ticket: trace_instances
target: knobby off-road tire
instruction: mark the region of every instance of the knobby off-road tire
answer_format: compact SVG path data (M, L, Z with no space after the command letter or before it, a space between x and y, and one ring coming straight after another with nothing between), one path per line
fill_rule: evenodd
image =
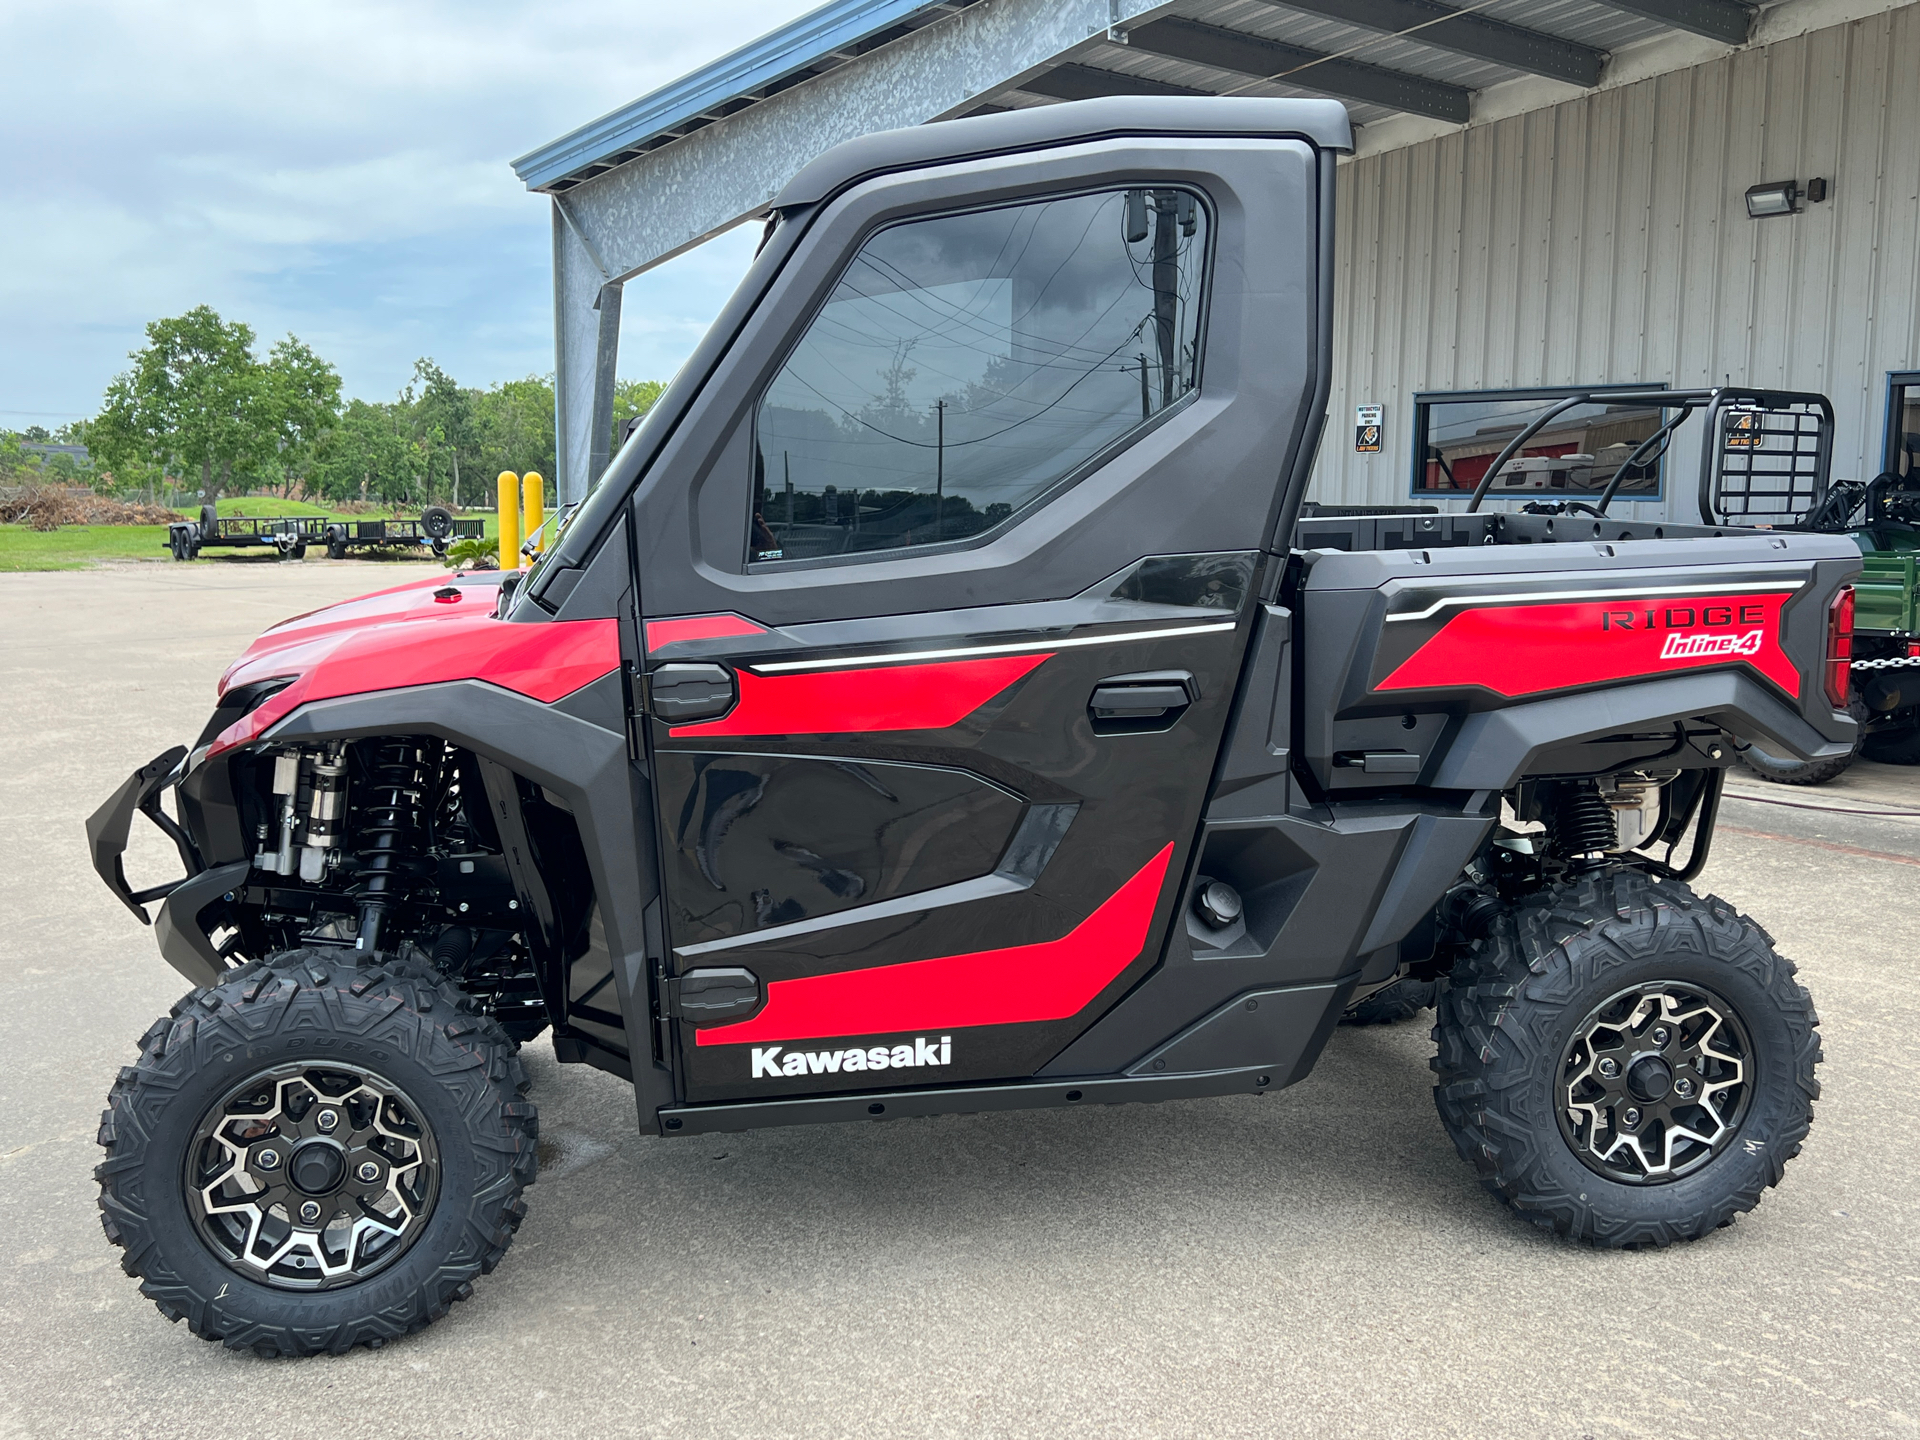
M1763 779L1787 785L1808 786L1823 784L1835 778L1849 768L1860 753L1860 745L1856 744L1855 748L1845 755L1818 761L1806 762L1771 754L1757 745L1751 745L1740 753L1741 762L1748 770Z
M1342 1023L1353 1025L1391 1024L1414 1018L1423 1010L1434 1004L1437 987L1436 982L1403 977L1348 1008L1342 1018Z
M1867 759L1880 763L1900 765L1920 765L1920 721L1898 729L1869 735L1862 743L1862 752Z
M1615 870L1548 889L1510 909L1442 987L1438 1007L1435 1101L1446 1129L1489 1191L1541 1227L1603 1247L1638 1248L1700 1238L1752 1208L1798 1152L1811 1124L1821 1051L1813 1002L1761 927L1720 900L1635 872ZM1616 1088L1610 1122L1603 1104L1583 1112L1572 1105L1642 1073L1660 1018L1705 1003L1729 1014L1716 1025L1708 1009L1671 1026L1675 1058L1688 1030L1711 1037L1691 1052L1697 1062L1675 1063L1661 1104L1679 1106L1682 1089L1715 1104L1692 1118L1712 1146L1684 1139L1672 1176L1647 1174L1644 1159L1622 1146L1605 1166L1582 1158L1582 1138L1617 1146L1626 1106L1645 1103ZM1596 1073L1609 1059L1619 1079L1602 1082ZM1739 1072L1745 1086L1715 1089ZM1672 1159L1672 1152L1656 1146L1654 1162ZM1657 1090L1659 1061L1646 1073ZM1656 1132L1642 1123L1643 1144Z
M501 1259L527 1210L520 1193L535 1179L537 1118L512 1041L460 991L420 958L379 957L359 964L336 949L288 951L238 969L214 987L191 992L141 1038L139 1062L123 1069L113 1086L98 1138L108 1157L97 1169L104 1231L161 1312L205 1339L267 1355L339 1354L361 1343L377 1346L437 1320ZM380 1131L413 1136L412 1218L396 1243L369 1231L369 1261L319 1287L290 1268L311 1263L297 1248L270 1273L251 1242L233 1243L231 1218L190 1197L190 1172L217 1172L220 1141L206 1139L211 1131L241 1137L233 1174L281 1137L274 1166L292 1186L301 1149L328 1128L354 1146L375 1132L369 1113L383 1118ZM248 1104L274 1096L271 1122L248 1120ZM347 1149L347 1163L388 1164L376 1151ZM333 1104L336 1125L327 1128L315 1105ZM302 1087L310 1085L304 1116L294 1124ZM408 1144L389 1167L398 1182ZM283 1212L278 1233L292 1234Z

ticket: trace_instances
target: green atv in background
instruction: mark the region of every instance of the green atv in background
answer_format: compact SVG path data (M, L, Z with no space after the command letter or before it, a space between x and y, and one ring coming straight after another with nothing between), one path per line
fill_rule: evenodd
M1881 763L1920 765L1920 652L1913 643L1920 634L1920 371L1889 374L1882 473L1870 482L1838 480L1800 528L1850 535L1862 551L1865 569L1855 583L1851 708L1862 729L1855 753ZM1811 785L1828 782L1849 767L1854 756L1811 762L1780 758L1752 745L1741 756L1748 768L1764 778L1786 784Z

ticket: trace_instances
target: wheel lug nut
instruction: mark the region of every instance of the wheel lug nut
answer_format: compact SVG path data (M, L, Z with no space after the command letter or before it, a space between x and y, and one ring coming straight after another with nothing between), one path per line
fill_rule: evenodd
M1668 1043L1671 1037L1670 1032L1665 1026L1653 1028L1650 1038L1655 1045L1663 1047Z
M302 1221L308 1224L313 1224L320 1218L321 1208L317 1202L307 1201L300 1206L299 1214Z
M369 1182L376 1180L380 1173L378 1163L371 1161L364 1161L358 1168L358 1175L361 1180Z
M280 1162L280 1154L271 1148L260 1152L257 1157L256 1162L257 1167L262 1170L272 1170L277 1168Z
M1637 1107L1627 1107L1622 1118L1625 1128L1632 1129L1640 1123L1641 1113Z
M332 1110L322 1110L318 1116L316 1121L318 1129L324 1133L330 1133L337 1127L339 1120L339 1112Z
M1619 1066L1617 1061L1609 1057L1600 1059L1596 1068L1601 1076L1608 1078L1615 1078L1619 1072Z
M1689 1077L1682 1076L1676 1080L1674 1088L1676 1093L1682 1097L1692 1097L1695 1088L1693 1080Z

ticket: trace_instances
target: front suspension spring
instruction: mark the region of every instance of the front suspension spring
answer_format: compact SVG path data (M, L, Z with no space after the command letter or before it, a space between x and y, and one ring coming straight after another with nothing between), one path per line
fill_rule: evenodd
M406 898L410 880L408 861L421 826L421 806L425 783L422 745L411 738L377 741L368 768L366 796L356 837L357 880L353 892L360 903L360 924L356 948L370 952L377 947L380 929L390 906Z

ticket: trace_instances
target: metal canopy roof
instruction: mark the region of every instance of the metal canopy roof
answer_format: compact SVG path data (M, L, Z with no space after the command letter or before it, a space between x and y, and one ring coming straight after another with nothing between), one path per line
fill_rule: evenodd
M977 99L956 113L975 113L1111 95L1321 96L1343 100L1362 126L1401 113L1464 124L1474 92L1524 75L1539 75L1588 88L1598 83L1613 48L1680 29L1731 45L1746 41L1756 8L1742 0L1466 0L1175 0L1130 24L1095 35L1047 65ZM528 189L558 193L677 142L695 131L891 44L984 0L836 0L671 84L512 162Z

